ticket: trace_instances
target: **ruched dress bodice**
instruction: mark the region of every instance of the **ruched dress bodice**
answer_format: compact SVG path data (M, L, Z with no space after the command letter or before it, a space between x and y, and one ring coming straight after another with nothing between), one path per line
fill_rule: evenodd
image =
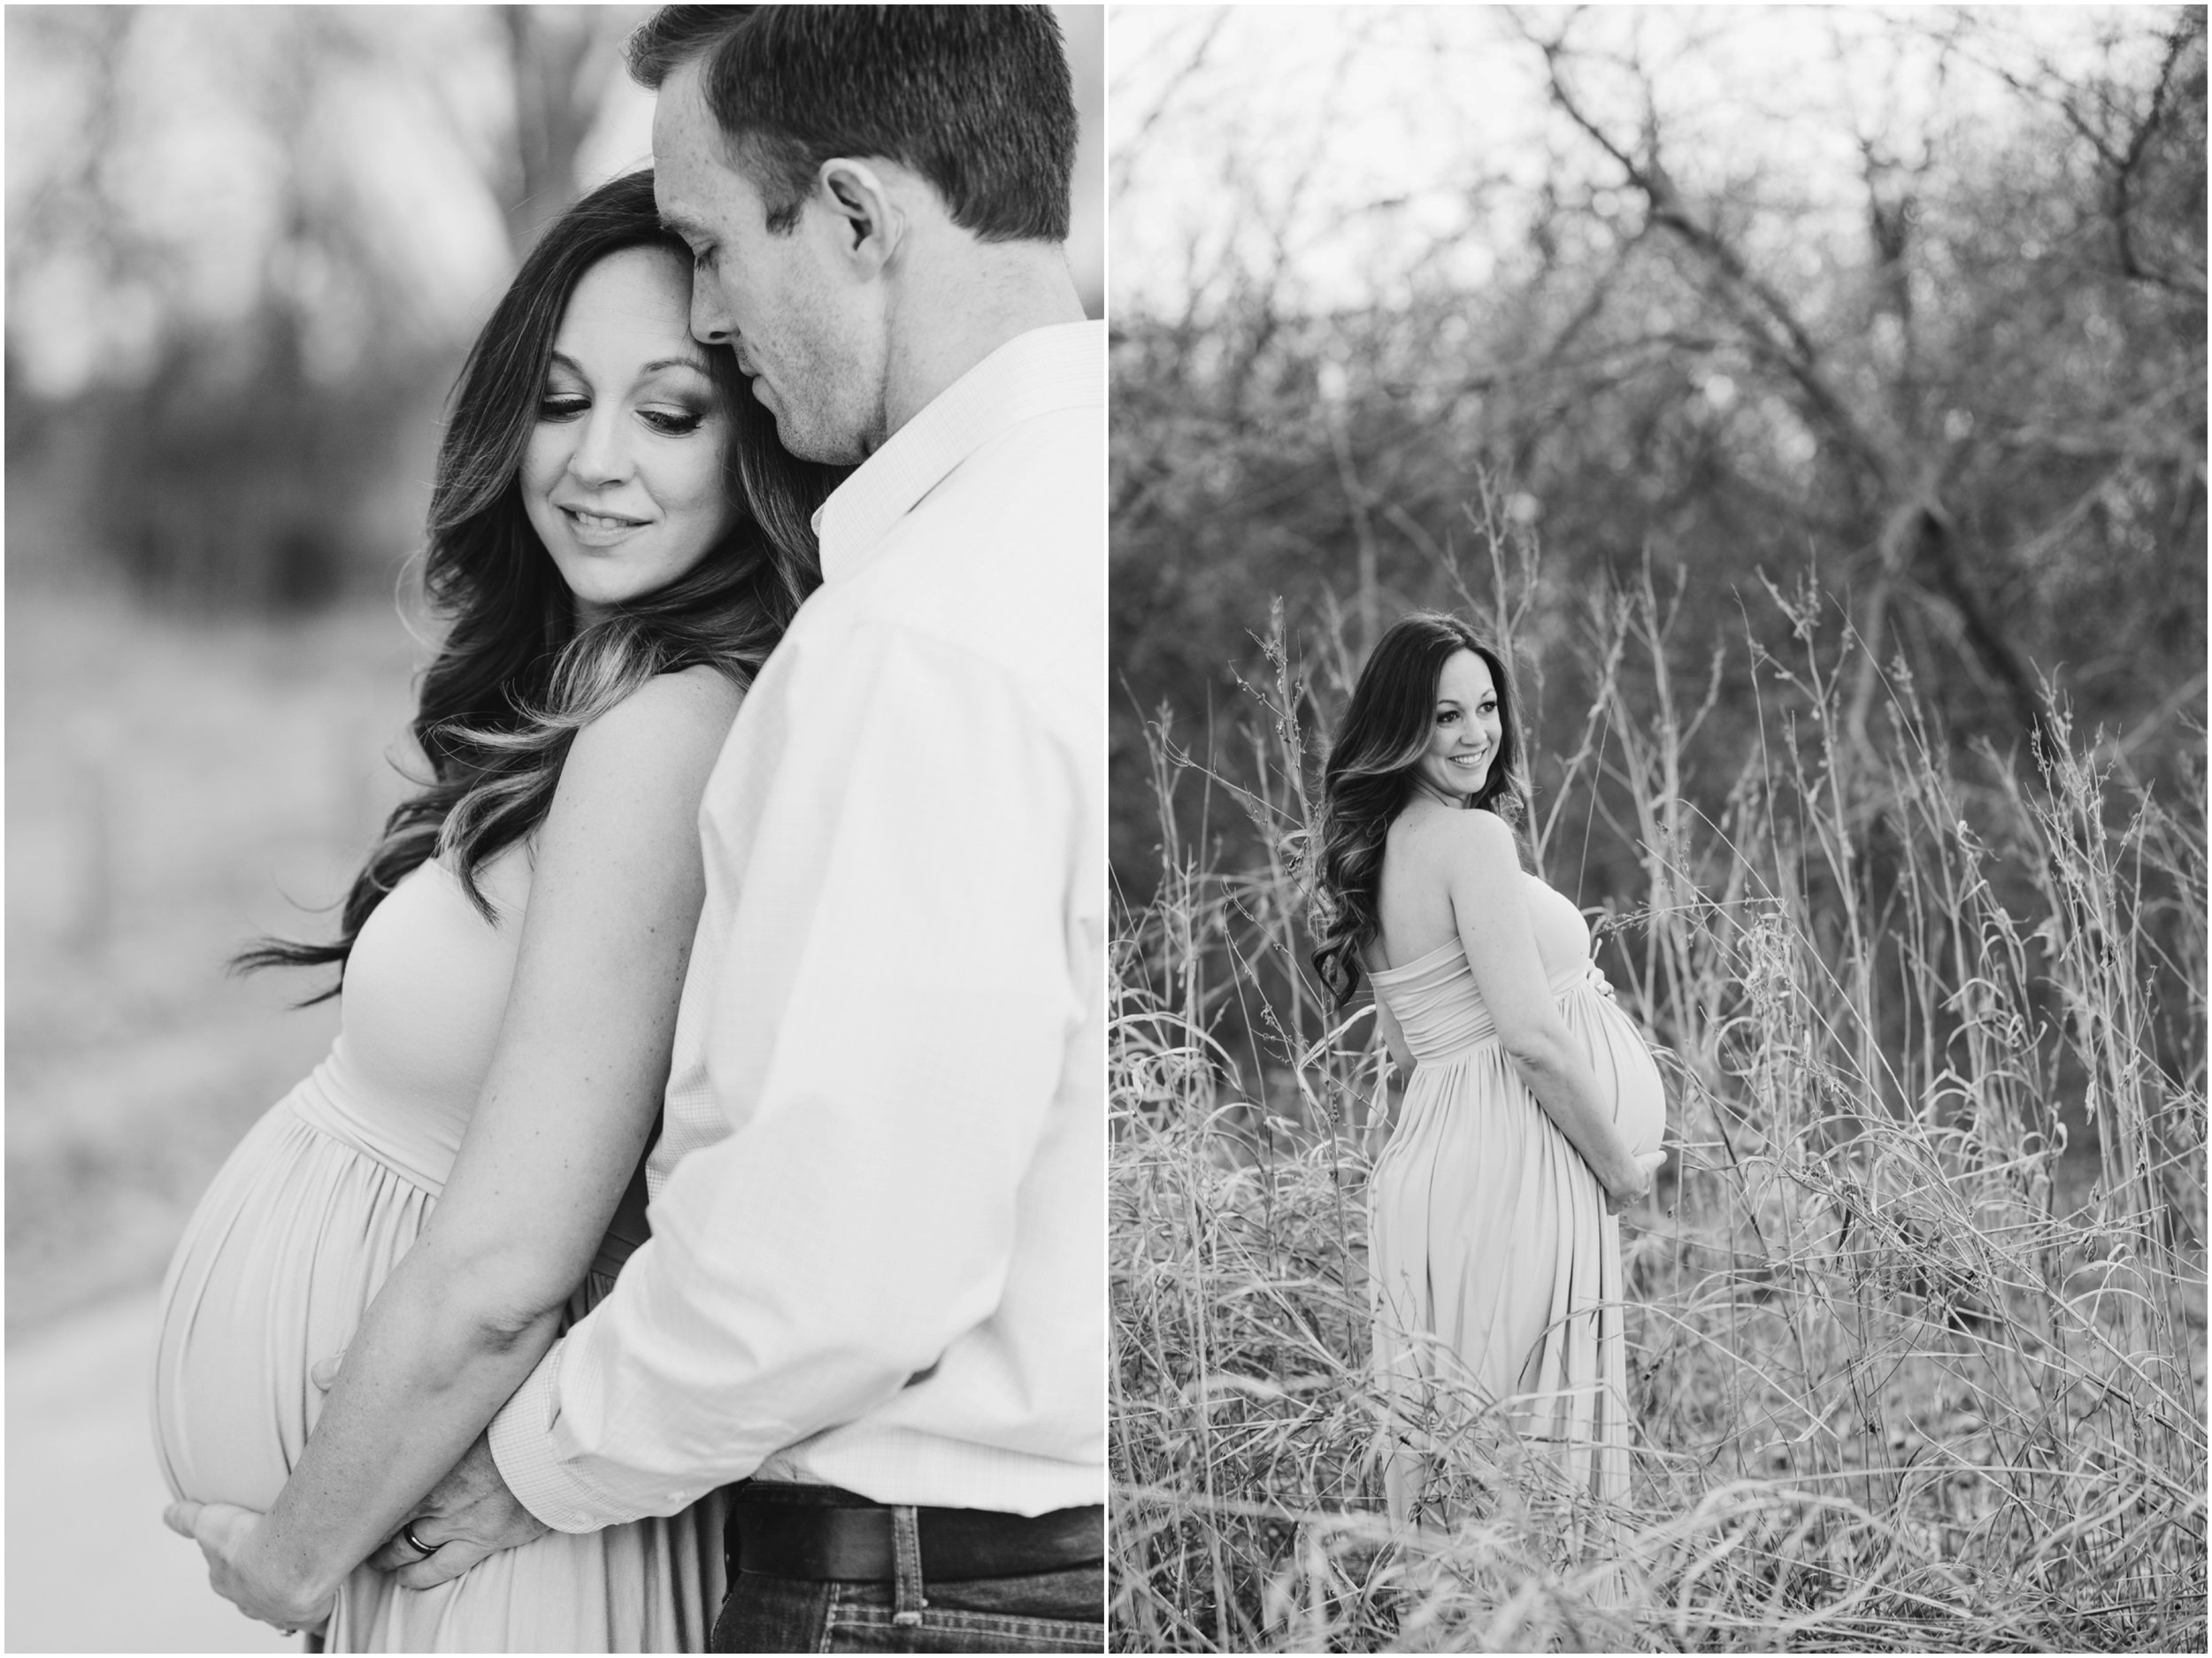
M527 898L527 864L511 855L486 870L480 883L494 903L497 922L487 925L449 867L433 860L403 880L368 917L345 974L342 1028L327 1057L309 1078L307 1109L318 1123L434 1192L442 1189L490 1064L513 971L520 917Z
M1455 938L1402 967L1373 973L1376 990L1397 1024L1415 1060L1424 1063L1444 1061L1497 1038L1494 1024L1479 992L1462 941ZM1556 999L1584 987L1605 995L1609 989L1596 965L1586 958L1547 972L1548 983Z
M1432 1447L1452 1439L1452 1421L1474 1409L1502 1408L1524 1438L1553 1449L1569 1479L1615 1500L1625 1493L1627 1422L1618 1228L1592 1171L1538 1103L1504 1049L1457 936L1417 959L1371 973L1376 995L1393 1016L1416 1063L1392 1134L1370 1178L1376 1370L1394 1416L1386 1462L1393 1515L1405 1521L1418 1508L1433 1519L1450 1471ZM1567 1027L1632 1151L1657 1150L1664 1131L1664 1092L1649 1049L1591 959L1588 927L1571 902L1532 876L1525 889L1541 970Z
M267 1509L296 1462L323 1404L311 1367L348 1347L368 1303L426 1224L453 1167L497 1045L530 892L529 850L518 845L479 871L493 916L478 911L449 867L426 862L398 882L361 928L345 970L340 1032L326 1059L251 1129L216 1176L179 1243L165 1281L154 1386L155 1438L165 1477L176 1495ZM557 1533L494 1556L448 1585L415 1593L365 1567L348 1578L327 1634L329 1651L702 1650L722 1592L718 1512L710 1502L680 1515L576 1537ZM626 1255L646 1237L643 1181L634 1179L568 1310L572 1319L606 1293Z
M449 865L433 859L400 881L365 924L346 968L341 1029L327 1056L296 1090L290 1103L296 1114L434 1196L443 1190L490 1066L514 971L515 954L529 892L528 853L517 846L480 870L477 887L494 910L488 919L476 908ZM637 1181L624 1199L594 1263L593 1273L611 1278L645 1234L642 1184Z
M1572 903L1538 878L1524 877L1529 915L1547 984L1598 1078L1619 1125L1635 1151L1657 1150L1664 1124L1663 1089L1645 1040L1615 1003L1609 984L1592 958L1588 926ZM1459 937L1409 963L1371 973L1375 993L1392 1015L1417 1063L1416 1077L1463 1061L1498 1040L1496 1029Z

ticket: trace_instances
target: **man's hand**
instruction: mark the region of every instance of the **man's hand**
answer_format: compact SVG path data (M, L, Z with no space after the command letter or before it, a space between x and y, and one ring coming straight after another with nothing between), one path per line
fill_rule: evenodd
M550 1530L514 1497L499 1472L485 1436L480 1434L465 1455L429 1494L406 1527L371 1556L368 1564L396 1575L398 1584L411 1589L426 1589L457 1577L489 1555L544 1535ZM425 1555L405 1539L408 1530L433 1553Z
M163 1517L171 1529L198 1542L207 1561L211 1586L247 1615L290 1633L303 1629L319 1630L327 1621L334 1606L335 1590L318 1594L288 1584L265 1547L265 1516L233 1504L184 1501L166 1507Z
M490 1454L487 1438L480 1434L465 1455L429 1494L400 1533L395 1534L367 1562L379 1570L397 1574L397 1582L411 1589L427 1588L457 1577L490 1554L533 1539L550 1530L511 1496ZM313 1365L310 1377L315 1386L326 1392L333 1386L343 1362L344 1348ZM406 1541L407 1531L433 1551L426 1555Z

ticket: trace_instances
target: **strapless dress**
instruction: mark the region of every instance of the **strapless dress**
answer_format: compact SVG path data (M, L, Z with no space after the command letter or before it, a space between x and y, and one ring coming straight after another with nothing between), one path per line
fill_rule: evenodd
M1501 1043L1457 938L1415 960L1371 974L1376 994L1394 1018L1416 1062L1391 1138L1371 1174L1369 1197L1375 1368L1392 1416L1385 1481L1393 1516L1402 1523L1432 1496L1438 1446L1449 1440L1453 1414L1483 1404L1504 1409L1523 1441L1543 1447L1573 1485L1610 1501L1627 1495L1629 1431L1619 1219L1607 1215L1597 1178L1526 1088ZM1548 986L1632 1148L1658 1150L1665 1125L1664 1091L1647 1041L1615 1002L1592 956L1588 927L1571 902L1534 877L1526 877L1530 914Z
M380 904L360 933L345 974L341 1031L327 1058L251 1129L216 1176L179 1243L165 1279L153 1392L155 1435L163 1472L176 1496L269 1508L303 1450L323 1402L311 1369L347 1347L371 1299L423 1229L449 1172L492 1056L507 999L529 886L528 852L516 846L486 866L480 879L497 914L488 921L469 902L454 872L434 860L409 873ZM681 1514L580 1535L557 1533L490 1557L450 1583L418 1593L365 1567L348 1577L326 1635L327 1651L703 1651L724 1590L719 1511L712 1499ZM568 1313L572 1321L607 1292L626 1255L646 1236L642 1182L635 1180Z

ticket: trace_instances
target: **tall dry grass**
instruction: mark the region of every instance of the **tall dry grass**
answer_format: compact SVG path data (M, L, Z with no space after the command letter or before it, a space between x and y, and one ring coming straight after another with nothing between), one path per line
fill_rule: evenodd
M1901 672L1870 663L1816 592L1769 589L1792 652L1753 652L1758 717L1715 811L1694 808L1684 777L1712 773L1719 673L1686 690L1673 609L1648 575L1595 603L1581 649L1593 694L1578 746L1539 764L1533 841L1545 873L1601 917L1601 961L1663 1055L1674 1155L1654 1204L1624 1232L1637 1472L1626 1509L1595 1516L1479 1409L1451 1416L1457 1524L1395 1536L1380 1516L1379 1408L1370 1378L1363 1175L1384 1132L1387 1071L1365 1010L1333 1015L1309 978L1293 835L1309 818L1314 730L1356 666L1334 625L1294 650L1277 604L1252 719L1202 761L1162 721L1152 745L1163 836L1157 895L1118 917L1112 1049L1113 1631L1121 1650L1642 1649L2204 1650L2206 1632L2204 1315L2206 835L2202 798L2149 799L2053 704L2030 768L1986 753L1963 779ZM1537 590L1535 549L1487 513L1487 589L1461 599L1511 641ZM1578 893L1565 861L1594 833L1637 849L1637 890ZM1224 813L1250 817L1257 852L1231 869L1210 853ZM1871 672L1886 716L1854 731L1847 686ZM1525 691L1548 664L1521 650Z

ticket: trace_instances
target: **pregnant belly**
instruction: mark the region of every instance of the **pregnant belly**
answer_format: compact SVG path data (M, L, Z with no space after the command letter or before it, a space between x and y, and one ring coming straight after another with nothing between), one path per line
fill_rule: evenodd
M418 1235L435 1200L367 1155L303 1121L286 1102L264 1117L227 1161L186 1229L165 1279L154 1384L155 1433L165 1475L177 1495L267 1508L298 1458L323 1401L310 1377L314 1364L347 1347L371 1298Z
M1665 1127L1665 1095L1658 1071L1642 1033L1609 997L1592 989L1578 987L1563 1001L1570 1029L1580 1039L1604 1095L1612 1103L1615 1124L1635 1154L1660 1150Z

